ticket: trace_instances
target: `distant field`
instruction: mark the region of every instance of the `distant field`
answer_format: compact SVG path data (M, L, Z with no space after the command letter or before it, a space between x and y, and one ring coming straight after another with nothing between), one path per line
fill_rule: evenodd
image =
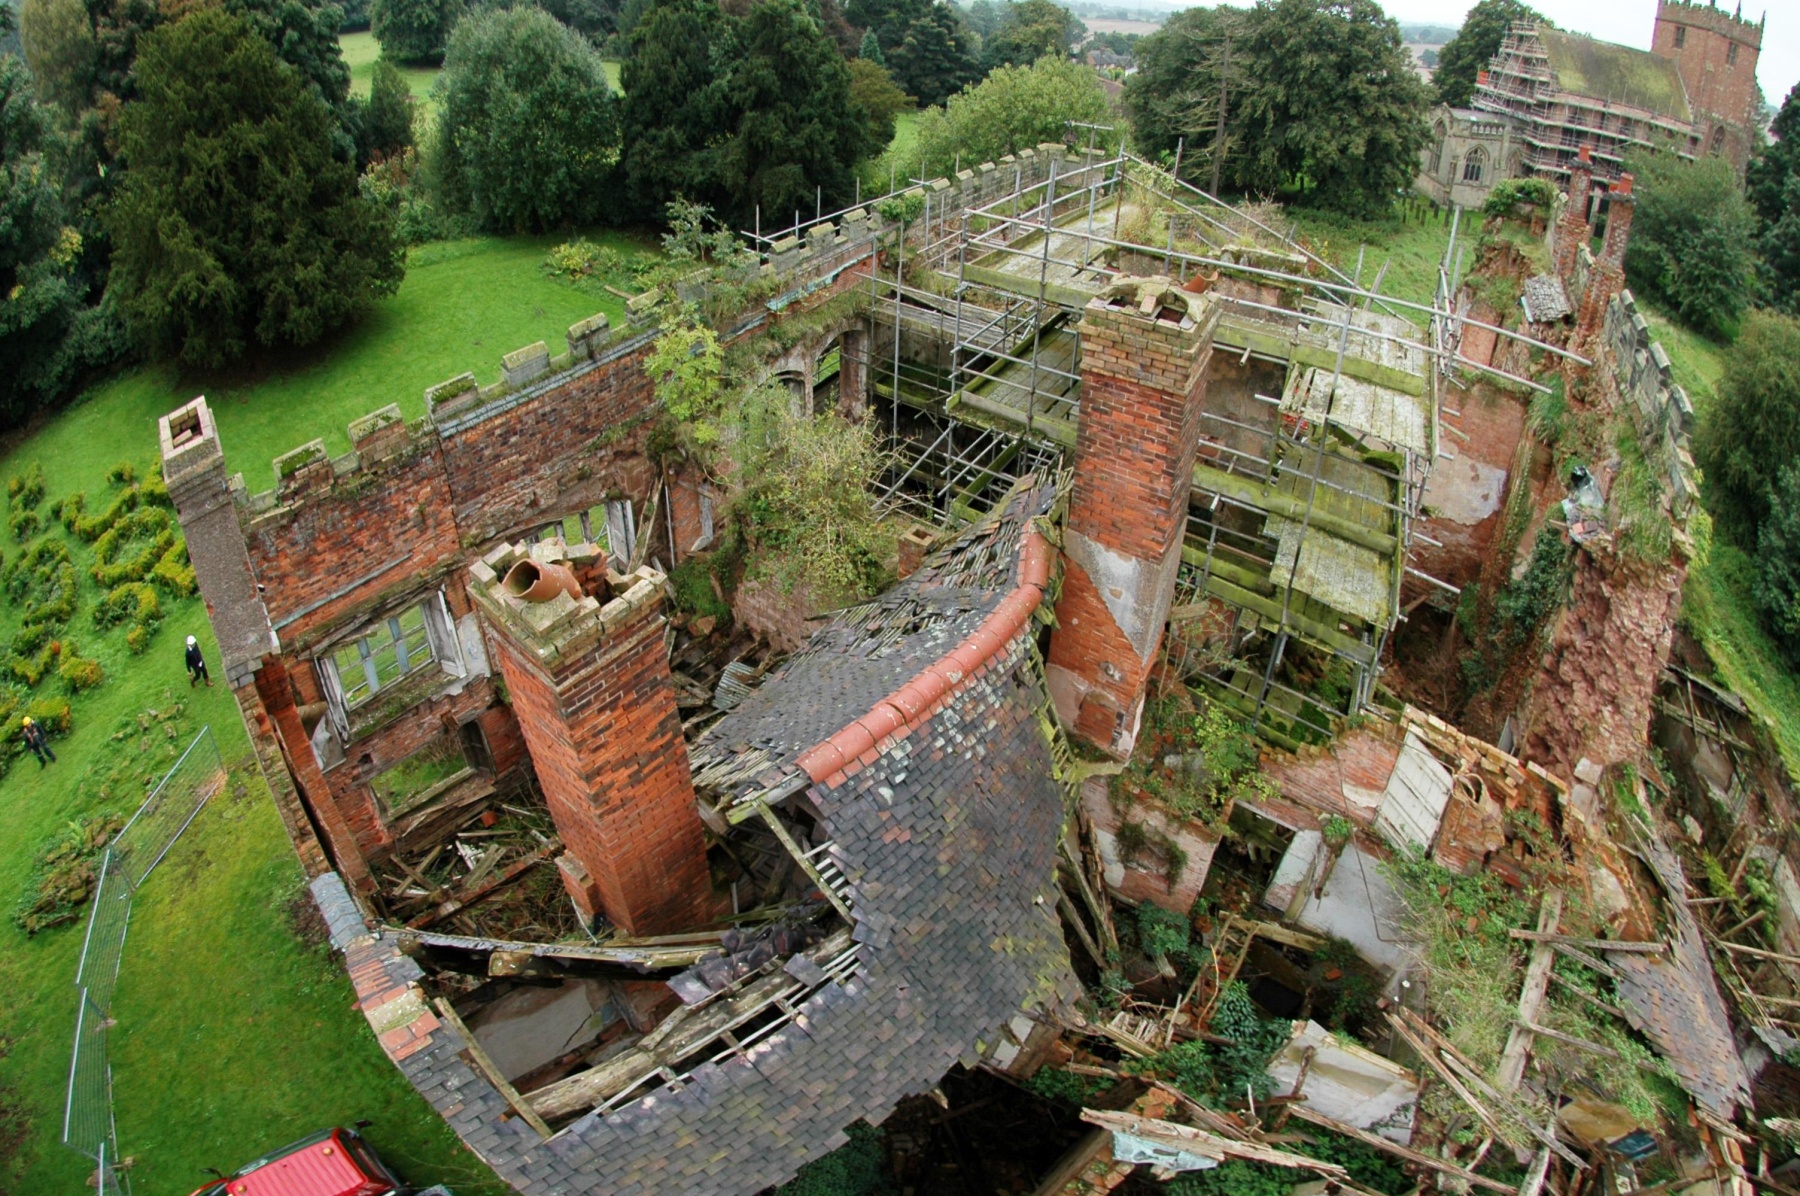
M1126 33L1149 34L1157 32L1161 27L1160 23L1137 20L1121 20L1098 18L1082 20L1092 33Z
M614 91L623 95L623 89L621 83L621 63L617 61L605 61L603 65L608 81Z
M339 41L344 57L351 70L351 90L354 95L365 97L369 94L375 65L380 57L380 46L369 31L340 34ZM433 67L401 66L400 70L413 96L423 106L429 106L431 86L441 69Z

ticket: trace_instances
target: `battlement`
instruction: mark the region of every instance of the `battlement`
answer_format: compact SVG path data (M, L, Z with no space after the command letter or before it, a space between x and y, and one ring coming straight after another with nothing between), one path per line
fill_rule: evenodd
M1741 3L1735 14L1710 3L1701 3L1697 0L1658 0L1656 20L1659 25L1665 23L1703 29L1741 42L1759 50L1766 22L1766 13L1760 21L1752 22L1741 17Z

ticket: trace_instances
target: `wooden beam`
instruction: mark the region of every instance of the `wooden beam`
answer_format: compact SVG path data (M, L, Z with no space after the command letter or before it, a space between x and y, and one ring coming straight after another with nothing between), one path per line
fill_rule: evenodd
M1534 1023L1525 1022L1523 1027L1535 1034L1543 1036L1587 1052L1615 1059L1623 1059L1622 1055L1612 1048L1598 1044Z
M546 844L516 861L497 877L491 879L477 889L460 892L428 911L409 920L406 924L409 929L424 929L450 917L482 901L519 879L524 873L561 849L561 837L553 836Z
M1575 937L1518 928L1509 929L1510 938L1599 951L1661 954L1666 952L1668 948L1666 943L1658 941L1614 940Z
M433 1001L440 1014L462 1037L466 1044L463 1054L493 1085L515 1112L543 1138L551 1138L552 1132L547 1124L498 1069L447 999L440 997Z
M1535 1019L1544 999L1555 956L1551 941L1539 938L1531 950L1518 1007L1518 1017L1520 1024ZM1511 1029L1497 1068L1496 1079L1498 1086L1505 1091L1515 1091L1522 1081L1531 1043L1530 1032L1516 1023ZM1564 894L1553 890L1544 895L1538 921L1538 935L1553 935L1560 918Z
M1457 1177L1472 1185L1509 1196L1516 1196L1516 1189L1512 1186L1475 1173L1443 1159L1424 1154L1313 1111L1302 1104L1289 1106L1293 1117L1345 1136L1411 1163L1443 1174Z
M1191 1153L1218 1160L1235 1158L1293 1169L1309 1169L1341 1182L1349 1179L1349 1172L1339 1165L1280 1150L1258 1143L1224 1137L1207 1131L1170 1122L1128 1114L1105 1112L1083 1108L1082 1119L1105 1130L1153 1140Z
M1608 964L1570 944L1564 943L1552 943L1553 948L1558 952L1575 960L1599 974L1616 982L1620 979L1618 973Z
M1550 1151L1546 1148L1541 1148L1535 1156L1529 1169L1518 1190L1518 1196L1539 1196L1544 1186L1547 1177L1550 1158Z
M1627 1016L1622 1009L1603 1001L1578 987L1572 982L1552 971L1549 979L1565 990L1599 1011L1627 1020Z
M1077 938L1097 967L1104 971L1108 965L1104 955L1094 940L1063 885L1059 884L1057 888L1058 904L1070 926L1074 929Z
M756 808L778 840L847 923L855 922L851 910L841 897L826 883L816 867L810 861L775 812L766 803L758 803Z

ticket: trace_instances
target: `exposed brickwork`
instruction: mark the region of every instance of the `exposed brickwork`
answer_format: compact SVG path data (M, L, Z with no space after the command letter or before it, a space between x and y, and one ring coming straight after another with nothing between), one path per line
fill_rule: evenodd
M483 584L475 592L545 797L565 844L587 876L563 869L572 897L590 907L597 898L609 919L630 934L666 933L688 928L703 918L710 892L703 841L665 646L664 579L648 568L628 579L615 577L624 591L603 606L589 598L590 612L570 612L557 627L531 626L552 603L519 604L495 584ZM489 554L498 566L512 563L505 555Z
M374 885L352 827L330 794L330 788L319 768L304 731L283 659L270 655L255 675L254 688L259 704L281 748L285 770L309 800L308 804L333 861L355 887L365 892Z
M1758 120L1756 70L1764 30L1762 24L1743 20L1720 8L1677 0L1659 0L1651 51L1675 62L1701 130L1701 150L1711 153L1715 129L1723 131L1718 150L1742 170L1751 148L1750 130Z
M1594 261L1580 305L1577 327L1571 342L1578 348L1589 346L1599 334L1608 303L1624 289L1624 260L1635 203L1632 188L1633 176L1626 174L1609 188L1607 221L1602 252Z
M1376 721L1344 733L1323 747L1305 749L1298 753L1271 750L1264 753L1262 770L1287 800L1314 811L1338 812L1365 822L1371 819L1398 759L1401 734L1392 724Z
M792 591L785 591L778 582L764 577L742 582L732 596L733 616L738 625L763 639L776 651L787 653L798 651L813 633L827 622L826 616L816 611L816 604L809 589L798 583Z
M1592 181L1593 173L1591 152L1588 146L1582 145L1571 167L1571 180L1567 190L1560 219L1556 227L1554 261L1555 272L1561 277L1566 277L1574 271L1576 257L1581 247L1590 241L1589 207L1592 201Z
M1172 280L1152 278L1121 284L1089 303L1082 319L1082 406L1064 548L1069 560L1050 657L1050 681L1060 718L1081 738L1120 757L1130 754L1140 716L1149 664L1158 645L1172 595L1186 515L1217 308L1210 298L1181 291Z

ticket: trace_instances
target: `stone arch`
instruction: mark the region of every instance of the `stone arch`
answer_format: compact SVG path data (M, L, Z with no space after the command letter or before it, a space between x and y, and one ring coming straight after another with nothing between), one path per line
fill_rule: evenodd
M1469 150L1463 161L1463 167L1461 177L1462 182L1479 184L1486 181L1488 155L1484 148L1477 146Z

